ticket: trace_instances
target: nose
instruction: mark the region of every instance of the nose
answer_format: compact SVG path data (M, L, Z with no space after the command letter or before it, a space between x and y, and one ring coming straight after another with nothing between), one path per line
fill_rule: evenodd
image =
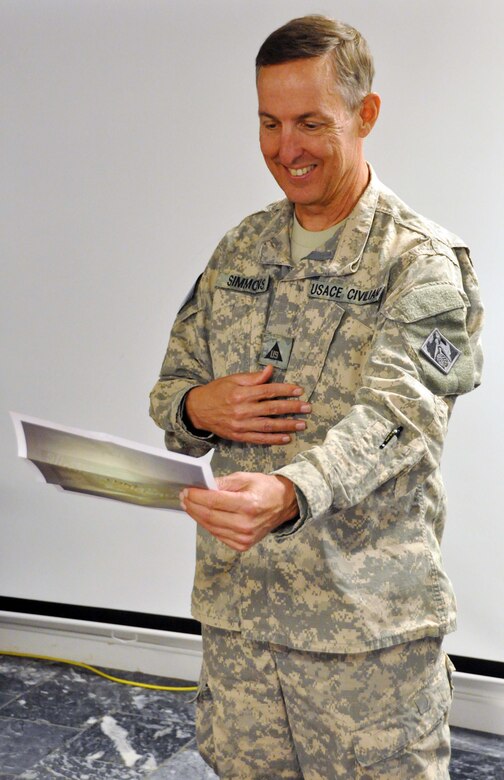
M289 166L296 162L303 153L303 148L300 142L298 135L294 129L284 127L281 132L279 140L278 157L279 161L285 166Z

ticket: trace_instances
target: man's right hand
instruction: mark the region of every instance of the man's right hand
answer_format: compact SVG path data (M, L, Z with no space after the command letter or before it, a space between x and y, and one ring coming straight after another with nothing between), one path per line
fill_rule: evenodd
M229 375L194 388L187 394L185 411L194 428L214 434L223 439L258 444L281 445L291 441L291 433L306 429L305 421L282 416L297 414L309 414L312 406L298 399L304 390L297 385L282 383L269 383L274 368L269 365L259 372Z

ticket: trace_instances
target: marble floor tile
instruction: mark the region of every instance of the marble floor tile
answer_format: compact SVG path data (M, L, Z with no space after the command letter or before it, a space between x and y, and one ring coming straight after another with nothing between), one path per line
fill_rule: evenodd
M172 712L184 711L189 717L194 718L194 693L159 691L138 688L133 686L115 685L116 698L114 704L114 710L126 713L137 713L138 717L149 716L157 717L165 713L168 718ZM170 684L165 681L165 685Z
M101 762L122 767L132 767L136 769L140 766L148 765L155 769L194 738L194 718L187 713L179 711L170 713L160 713L155 717L143 715L140 719L136 713L125 714L121 712L103 716L74 739L69 747L73 758L85 762L92 756L97 756Z
M115 765L100 761L95 755L89 755L86 760L76 758L62 749L53 753L30 769L17 776L15 780L142 780L146 780L146 772L149 773L149 765L130 767ZM5 780L1 774L0 780Z
M121 699L117 685L89 673L82 673L70 668L28 689L9 704L4 705L1 710L2 717L13 717L19 719L39 720L56 725L75 727L81 727L91 718L98 718L114 708Z
M189 747L181 751L156 771L148 776L148 780L218 780L217 776L213 771L203 760L199 755L195 747Z
M0 710L4 705L9 703L15 699L18 694L3 692L0 689Z
M18 696L24 693L29 689L27 685L17 678L5 679L0 673L0 706L4 705Z
M28 661L24 663L26 659L20 659L7 656L0 656L0 707L8 701L25 692L39 683L52 677L55 673L54 669L37 662L32 662Z
M0 771L18 773L30 768L55 749L76 734L75 730L52 725L23 720L0 717Z
M451 780L504 780L504 765L502 759L469 751L460 750L456 748L452 750L452 756L450 764L450 776Z
M183 708L194 717L192 701L194 693L158 691L117 684L98 676L89 671L66 666L58 669L51 678L27 689L22 685L12 685L18 696L17 700L10 703L0 700L2 715L19 718L39 719L59 725L76 726L83 724L90 718L99 716L113 711L136 712L147 715L165 711L169 713L176 709ZM149 677L150 684L170 685L170 681L162 678L154 679ZM114 676L130 679L129 674L116 672ZM184 685L183 681L173 681L174 685ZM135 680L148 675L134 675Z
M34 660L27 658L21 658L13 656L4 656L0 655L0 689L3 684L8 684L14 680L22 682L26 686L34 685L56 674L58 666L54 662Z

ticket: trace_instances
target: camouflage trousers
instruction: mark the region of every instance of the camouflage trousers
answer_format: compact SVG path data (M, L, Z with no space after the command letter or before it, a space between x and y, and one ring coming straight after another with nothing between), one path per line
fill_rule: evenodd
M450 751L448 716L452 696L451 677L453 666L441 648L441 640L428 638L362 654L339 655L298 651L277 645L244 640L240 633L203 626L203 663L197 703L196 725L198 748L203 758L223 780L414 780L448 780Z

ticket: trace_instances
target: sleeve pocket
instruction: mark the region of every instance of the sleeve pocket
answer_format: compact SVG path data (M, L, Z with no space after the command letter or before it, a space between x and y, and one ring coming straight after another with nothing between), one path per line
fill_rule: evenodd
M361 767L367 768L386 760L396 758L409 747L417 743L432 732L444 721L450 708L452 693L448 672L443 678L441 688L438 680L420 691L399 710L389 716L356 732L354 736L354 751L357 763Z

